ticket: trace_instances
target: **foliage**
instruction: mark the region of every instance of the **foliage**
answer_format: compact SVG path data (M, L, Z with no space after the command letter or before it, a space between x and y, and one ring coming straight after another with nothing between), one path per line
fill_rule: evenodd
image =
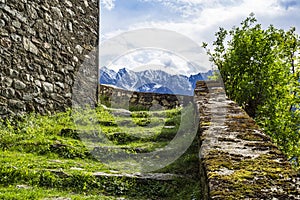
M300 114L299 110L300 100L299 96L300 92L299 76L300 78L299 56L300 44L299 37L296 33L294 27L287 31L278 29L271 25L266 29L263 29L260 23L259 25L253 13L242 22L240 27L233 27L230 31L220 28L216 35L216 39L213 44L214 48L213 53L207 48L208 44L203 43L203 46L206 50L212 61L219 69L225 85L227 95L245 109L250 116L255 118L257 122L273 139L278 144L281 149L291 157L295 156L300 157L300 134L299 130L300 118Z
M83 109L74 109L52 115L43 116L35 113L26 114L22 117L0 120L0 199L55 199L59 197L78 199L118 199L124 197L128 199L189 199L190 195L199 195L198 179L175 179L171 181L149 180L139 180L132 178L117 176L103 176L97 177L92 174L98 172L115 174L118 166L124 163L117 162L108 165L97 160L91 153L93 149L89 147L87 141L91 141L92 145L106 145L105 148L122 148L128 153L143 153L153 151L166 145L176 134L180 121L181 110L177 109L158 111L150 111L124 112L131 115L121 116L113 115L114 110L100 106L94 109L87 107ZM186 170L196 172L197 163L197 148L194 144L194 151L189 151L181 158L179 163L173 165L163 172L185 174ZM102 137L106 137L112 143L102 144ZM173 124L174 128L163 128L169 124ZM134 173L137 171L129 170L125 173Z

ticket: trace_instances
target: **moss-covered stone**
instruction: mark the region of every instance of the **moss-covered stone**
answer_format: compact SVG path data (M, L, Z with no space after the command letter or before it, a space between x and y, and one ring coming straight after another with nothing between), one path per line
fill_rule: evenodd
M201 148L200 147L201 163L202 169L200 170L205 179L202 179L202 185L203 199L286 199L300 199L300 179L287 160L285 156L271 140L263 132L247 114L233 102L226 99L224 93L208 93L197 96L199 107L201 121L201 125L207 125L200 128Z

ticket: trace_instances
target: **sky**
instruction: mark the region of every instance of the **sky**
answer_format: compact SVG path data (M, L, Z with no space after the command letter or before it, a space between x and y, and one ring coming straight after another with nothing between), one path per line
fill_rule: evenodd
M100 0L101 9L100 14L100 43L103 44L103 61L101 65L106 66L116 71L121 68L125 67L137 71L152 66L149 68L161 68L171 73L175 73L187 75L199 72L204 72L212 68L212 64L203 49L194 47L196 43L200 48L203 41L208 43L210 47L215 38L214 34L218 31L219 27L223 27L228 30L234 26L238 26L250 13L254 13L259 23L266 29L271 23L277 28L281 28L287 30L291 27L296 27L296 31L299 35L300 23L300 0ZM162 43L148 42L153 32L149 32L145 28L165 30L170 32L160 32L160 34L155 33L155 38ZM108 44L117 46L118 50L112 51L110 48L110 56L108 56ZM146 30L143 32L135 33L139 30ZM149 49L142 49L143 45ZM115 45L116 42L121 46ZM124 43L124 38L127 42Z

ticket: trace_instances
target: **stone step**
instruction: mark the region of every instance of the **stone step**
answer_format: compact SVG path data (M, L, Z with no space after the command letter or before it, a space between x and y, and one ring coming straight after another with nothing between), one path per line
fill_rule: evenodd
M144 174L138 173L128 174L130 173L113 174L101 172L96 172L92 175L99 178L100 177L110 177L127 178L134 179L143 181L144 180L163 181L171 181L179 178L188 179L188 177L181 175L166 173L150 173Z
M193 178L181 175L168 173L123 173L116 171L110 171L111 173L102 172L86 173L81 170L77 170L82 174L80 175L77 173L73 174L64 172L60 170L47 170L53 174L59 179L63 182L68 180L77 179L79 175L86 179L90 176L91 180L90 185L86 185L86 188L92 188L97 191L101 191L108 195L121 196L125 195L127 199L135 199L135 195L143 196L143 199L169 199L174 196L174 193L176 193L176 189L182 189L188 187L197 183Z

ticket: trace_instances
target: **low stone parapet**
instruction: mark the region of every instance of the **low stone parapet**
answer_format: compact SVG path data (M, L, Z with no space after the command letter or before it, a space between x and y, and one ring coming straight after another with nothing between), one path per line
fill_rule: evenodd
M106 85L99 85L99 102L106 105L106 106L118 108L122 108L130 110L147 110L172 109L188 103L193 101L193 96L178 95L172 94L165 94L146 92L140 92L130 91Z
M300 180L293 169L285 156L264 132L256 125L255 121L251 118L234 102L228 99L221 87L216 84L199 82L196 92L196 97L200 113L200 136L201 146L199 154L200 158L202 186L203 199L290 199L300 199Z

